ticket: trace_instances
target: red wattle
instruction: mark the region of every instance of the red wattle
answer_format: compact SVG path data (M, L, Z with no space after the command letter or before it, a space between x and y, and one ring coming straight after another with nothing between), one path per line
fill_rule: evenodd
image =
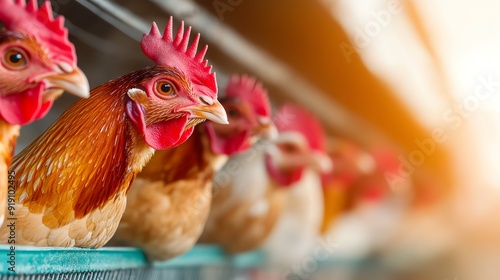
M135 126L138 132L143 135L146 142L149 146L156 150L162 150L168 148L177 146L181 144L186 140L187 140L192 133L194 128L185 129L188 122L189 118L185 116L166 121L146 125L145 118L142 106L130 99L126 103L126 114Z
M175 147L182 144L183 143L191 136L194 130L194 126L188 129L185 129L181 136L178 140L172 147Z
M304 170L303 168L299 168L290 172L284 172L278 169L272 161L271 155L267 154L265 156L265 162L266 168L270 178L283 187L289 187L300 180L302 176Z
M162 122L152 124L146 127L144 136L147 144L156 150L161 150L179 145L183 143L192 133L193 129L185 132L185 127L188 122L188 116L183 117L174 119Z
M226 137L222 138L217 135L213 127L210 123L205 123L205 127L209 136L212 151L216 154L222 154L230 156L244 151L250 148L251 144L249 143L250 133L249 131L244 131L235 135L230 137Z
M54 102L54 100L49 100L45 102L44 102L41 107L38 113L35 117L35 120L41 119L41 118L45 117L50 110Z
M0 116L8 123L14 125L25 125L44 116L48 112L53 102L47 102L43 104L42 97L45 86L43 83L38 83L36 86L20 93L5 95L0 95Z

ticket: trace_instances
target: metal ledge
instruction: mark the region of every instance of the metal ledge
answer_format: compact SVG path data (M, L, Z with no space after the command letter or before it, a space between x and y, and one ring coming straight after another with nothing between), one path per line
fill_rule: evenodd
M125 270L148 268L158 269L187 268L210 266L221 266L234 268L257 267L263 263L263 256L261 252L252 252L228 257L218 246L203 245L197 246L185 254L170 260L162 262L154 262L150 265L142 251L136 248L114 247L108 247L97 249L68 248L15 246L15 252L15 273L9 270L11 266L9 253L11 253L10 246L6 245L0 245L0 274L20 274L27 275L79 273L91 272Z

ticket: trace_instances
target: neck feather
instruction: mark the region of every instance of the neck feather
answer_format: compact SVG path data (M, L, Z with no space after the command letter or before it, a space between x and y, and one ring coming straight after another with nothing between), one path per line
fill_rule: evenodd
M7 165L8 166L10 165L14 152L16 145L16 141L20 130L20 126L16 125L11 125L0 119L0 156Z
M135 86L127 75L93 89L90 98L77 101L41 136L15 158L12 167L16 172L18 187L16 194L18 202L28 204L34 212L48 208L57 209L61 207L71 207L77 218L82 217L119 195L126 192L135 176L151 156L154 151L146 145L142 139L134 134L132 126L126 117L124 97L128 88Z

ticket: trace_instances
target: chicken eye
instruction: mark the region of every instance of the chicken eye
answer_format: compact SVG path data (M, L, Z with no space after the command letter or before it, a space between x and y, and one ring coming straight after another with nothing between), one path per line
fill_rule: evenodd
M157 90L160 94L168 96L173 96L175 93L173 85L167 82L159 82L157 85Z
M233 108L229 108L231 109L227 110L227 115L230 117L235 117L239 116L239 111Z
M280 146L280 147L284 152L289 153L293 153L298 151L298 148L294 145L286 143L281 145Z
M3 59L3 63L6 67L11 69L16 70L23 68L26 64L27 60L25 55L21 50L15 49L10 49L5 52Z

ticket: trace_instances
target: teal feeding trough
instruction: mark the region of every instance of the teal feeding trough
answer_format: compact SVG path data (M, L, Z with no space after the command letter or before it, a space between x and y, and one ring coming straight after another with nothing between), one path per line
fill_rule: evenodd
M136 248L116 247L108 247L97 249L67 248L37 247L16 246L12 248L7 245L0 245L0 279L49 279L53 280L60 279L232 279L238 274L243 273L246 269L260 267L263 263L263 254L259 252L253 252L231 256L226 255L219 247L208 245L197 246L185 254L170 260L162 262L148 262L142 251ZM203 276L205 274L210 277Z

